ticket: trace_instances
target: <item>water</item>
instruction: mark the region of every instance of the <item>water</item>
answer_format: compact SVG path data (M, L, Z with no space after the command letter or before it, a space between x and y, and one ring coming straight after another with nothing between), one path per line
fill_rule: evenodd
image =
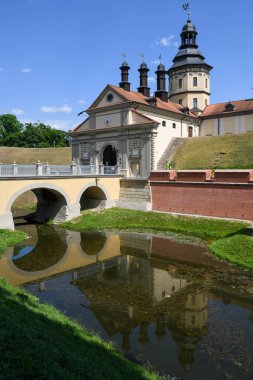
M82 233L64 230L54 226L37 225L26 225L19 221L18 228L28 232L29 240L7 250L5 255L0 259L0 274L13 284L23 286L42 301L49 303L105 339L113 342L116 348L127 356L145 365L150 365L157 371L183 379L218 380L227 379L253 380L253 277L250 273L219 262L205 252L205 248L187 244L180 244L167 238L147 235L119 233Z

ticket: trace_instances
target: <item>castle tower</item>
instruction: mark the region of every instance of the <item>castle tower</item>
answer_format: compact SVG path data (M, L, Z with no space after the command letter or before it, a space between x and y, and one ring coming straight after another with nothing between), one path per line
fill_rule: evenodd
M206 106L210 104L210 72L212 67L205 62L205 58L198 49L198 45L196 43L197 33L196 28L191 21L189 17L182 30L181 37L181 45L177 54L173 60L173 66L168 70L169 78L169 100L181 104L196 113L203 111Z

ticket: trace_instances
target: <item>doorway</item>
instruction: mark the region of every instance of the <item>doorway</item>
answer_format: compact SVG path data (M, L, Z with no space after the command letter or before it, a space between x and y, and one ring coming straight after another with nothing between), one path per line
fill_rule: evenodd
M106 166L115 166L117 163L117 155L116 148L111 145L109 145L104 149L103 154L103 165Z
M190 126L188 128L188 137L193 137L193 128L194 127Z

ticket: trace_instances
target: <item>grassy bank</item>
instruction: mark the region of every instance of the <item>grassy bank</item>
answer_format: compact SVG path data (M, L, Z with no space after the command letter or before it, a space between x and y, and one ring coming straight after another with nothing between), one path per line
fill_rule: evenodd
M39 304L37 298L22 290L9 285L0 278L0 379L60 379L77 380L81 379L100 380L128 379L143 380L147 379L154 380L159 379L158 376L139 366L123 358L111 345L104 342L99 338L89 333L76 323L66 317L51 306Z
M7 247L12 246L18 243L26 238L26 234L24 232L20 231L14 231L4 230L0 230L0 256Z
M39 160L43 163L47 162L52 165L63 164L71 164L71 147L55 148L26 148L10 147L6 147L0 146L0 161L4 164L12 164L15 160L19 164L35 164Z
M243 134L201 137L190 139L184 139L183 143L176 152L172 160L172 168L179 169L216 169L214 168L225 169L229 168L231 169L252 168L253 156L253 152L252 148L253 144L253 133L246 133Z
M253 269L253 239L248 236L249 230L249 225L245 222L234 222L218 219L196 218L170 215L164 213L136 211L123 209L112 208L101 212L94 212L88 211L84 212L82 216L70 222L62 224L62 227L74 230L82 231L101 230L126 230L140 232L166 233L171 232L200 238L208 245L210 252L220 258L249 269Z

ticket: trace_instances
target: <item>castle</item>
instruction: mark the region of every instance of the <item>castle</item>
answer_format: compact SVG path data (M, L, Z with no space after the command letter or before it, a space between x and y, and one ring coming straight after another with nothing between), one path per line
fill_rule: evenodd
M148 84L148 75L149 69L144 61L138 69L140 81L137 91L132 91L129 81L129 65L125 60L121 66L121 79L119 86L107 85L91 106L86 111L89 117L71 132L73 160L77 163L83 165L94 165L100 168L100 174L106 174L119 172L127 177L147 178L151 170L164 168L164 158L173 138L181 138L239 133L253 132L253 99L249 99L215 104L210 104L210 73L213 67L205 62L205 58L198 49L196 28L189 17L181 32L181 44L169 70L161 62L156 69L157 89L152 96ZM169 75L169 92L166 88L166 75Z

